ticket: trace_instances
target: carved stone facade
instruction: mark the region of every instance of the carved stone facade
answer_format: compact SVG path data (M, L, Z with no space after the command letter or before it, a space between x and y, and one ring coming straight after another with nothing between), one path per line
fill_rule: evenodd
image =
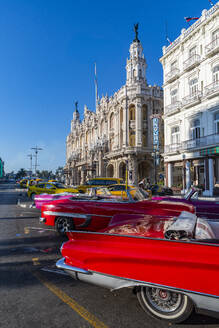
M126 68L126 84L111 97L105 96L97 100L96 112L91 111L85 105L84 110L84 119L80 121L79 113L76 107L71 124L71 133L67 136L66 147L66 162L65 171L67 184L77 184L84 183L86 178L98 176L117 177L125 178L126 170L128 166L128 179L130 184L135 184L141 179L147 177L154 181L154 169L152 123L151 116L155 114L163 115L163 90L158 86L151 86L147 84L146 77L146 61L144 57L142 45L139 40L134 40L130 47L130 57L127 61ZM163 145L163 134L162 129L163 125L160 118L160 145Z

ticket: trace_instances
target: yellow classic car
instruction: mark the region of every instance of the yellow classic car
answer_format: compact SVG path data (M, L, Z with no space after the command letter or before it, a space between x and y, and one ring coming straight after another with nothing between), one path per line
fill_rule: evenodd
M117 184L115 185L109 186L108 189L113 196L117 196L125 198L127 198L126 188L126 184ZM134 186L128 185L127 188L128 191L134 199L135 196L136 190L136 187ZM151 197L151 194L146 191L144 191L148 194L148 198Z
M112 178L100 177L98 178L94 178L88 179L84 185L81 185L77 186L77 189L82 192L86 192L87 189L99 187L104 186L108 186L116 184L123 183L123 179L119 178Z
M69 188L62 184L57 182L53 183L45 182L40 182L35 185L30 186L27 193L29 198L34 199L35 194L43 194L41 193L53 194L66 192L73 193L77 193L79 192L78 189L73 188Z
M19 183L21 188L26 188L27 186L27 182L28 184L29 179L25 178L23 179L21 179Z

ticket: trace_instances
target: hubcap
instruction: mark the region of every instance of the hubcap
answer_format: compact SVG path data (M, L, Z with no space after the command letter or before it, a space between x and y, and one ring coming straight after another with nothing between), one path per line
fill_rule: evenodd
M65 218L61 218L60 220L59 218L58 226L58 230L61 232L67 232L69 229L69 224L67 219Z
M165 290L158 288L147 288L146 293L151 306L153 307L160 312L166 312L164 313L172 312L176 311L179 307L181 303L182 298L180 294L166 290Z

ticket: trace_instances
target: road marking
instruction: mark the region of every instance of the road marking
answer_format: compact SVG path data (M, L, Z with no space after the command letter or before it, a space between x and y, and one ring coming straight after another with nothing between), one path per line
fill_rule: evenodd
M53 284L45 279L39 272L36 272L32 274L44 285L54 294L70 307L83 318L90 323L93 327L98 328L108 328L108 326L106 325L87 310L83 307L61 290Z
M48 231L57 231L54 229L49 229L45 228L33 227L28 226L26 227L25 228L33 230Z
M33 265L40 265L39 258L32 258Z

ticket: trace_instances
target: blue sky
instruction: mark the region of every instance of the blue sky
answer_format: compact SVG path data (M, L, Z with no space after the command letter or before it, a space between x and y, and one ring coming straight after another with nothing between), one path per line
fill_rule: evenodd
M79 102L79 111L82 115L85 103L91 110L95 110L94 69L94 62L97 62L97 72L100 95L105 94L111 95L125 83L125 67L130 44L134 37L133 24L139 21L139 38L143 47L148 66L147 73L147 83L162 85L162 67L158 60L162 54L162 46L167 44L165 37L165 22L167 22L168 38L173 40L179 35L182 28L188 26L184 19L185 16L200 16L203 9L210 9L210 4L208 0L158 1L107 1L39 0L0 0L0 106L1 110L0 131L0 156L5 162L6 172L19 170L21 167L26 169L30 168L30 161L27 155L31 153L31 147L38 146L43 148L39 155L39 170L47 169L54 171L57 167L65 164L65 139L70 130L70 123L73 113L75 100Z

